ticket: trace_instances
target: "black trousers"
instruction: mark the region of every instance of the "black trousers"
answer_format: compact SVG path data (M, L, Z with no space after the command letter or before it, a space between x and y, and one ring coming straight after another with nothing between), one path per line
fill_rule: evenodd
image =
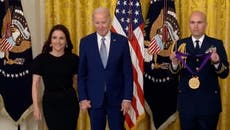
M219 115L220 114L212 115L193 115L181 114L180 112L179 117L180 115L180 120L181 130L216 130L217 128L218 121Z

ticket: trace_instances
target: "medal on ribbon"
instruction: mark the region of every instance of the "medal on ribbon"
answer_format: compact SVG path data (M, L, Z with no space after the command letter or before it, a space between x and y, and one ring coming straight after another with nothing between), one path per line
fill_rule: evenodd
M189 83L188 83L190 88L195 89L199 88L200 84L199 77L197 76L195 76L189 79Z
M198 76L199 70L200 72L207 63L210 58L211 54L212 53L201 54L193 56L197 58L202 58L203 56L203 60L204 59L199 67L196 71L193 71L186 63L182 58L182 57L186 57L190 56L190 54L182 53L177 51L176 54L176 58L180 60L181 62L185 67L192 75L193 76L189 79L188 84L191 89L198 89L200 85L200 81Z

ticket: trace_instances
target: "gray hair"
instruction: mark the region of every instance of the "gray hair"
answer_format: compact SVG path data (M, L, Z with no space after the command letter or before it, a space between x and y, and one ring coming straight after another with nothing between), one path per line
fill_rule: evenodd
M92 15L92 19L94 19L95 14L99 14L102 13L107 14L105 15L109 18L107 19L111 19L110 13L108 9L109 8L102 7L98 7L100 8L96 8L93 13Z

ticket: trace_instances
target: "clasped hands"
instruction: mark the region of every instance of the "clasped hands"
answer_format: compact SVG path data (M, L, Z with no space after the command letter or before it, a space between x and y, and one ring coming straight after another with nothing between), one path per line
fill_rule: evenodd
M123 111L123 115L125 115L126 111L127 113L131 107L131 102L127 100L123 100L121 106L121 111ZM80 103L80 107L83 112L86 112L90 107L91 109L91 104L90 100L82 100Z

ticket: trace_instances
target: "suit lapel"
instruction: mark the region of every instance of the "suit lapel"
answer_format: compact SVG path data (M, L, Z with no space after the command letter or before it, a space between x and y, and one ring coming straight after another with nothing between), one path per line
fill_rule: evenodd
M114 51L114 47L116 40L113 33L111 31L111 36L110 45L108 59L106 68L108 66L109 66L110 63L112 59L111 57L115 50Z
M201 45L200 49L199 53L200 51L200 54L204 54L207 49L211 47L211 43L209 42L209 38L205 35L204 39ZM187 42L186 49L188 53L192 54L196 53L195 52L193 44L192 38L190 37Z
M95 54L95 56L91 58L96 58L98 63L101 65L99 66L102 66L104 68L100 55L99 48L97 41L98 41L97 38L97 36L95 32L93 38L91 42L92 42L92 46L89 46L92 48L90 52L89 53Z
M105 68L107 68L111 62L112 60L112 58L111 58L114 53L116 53L115 45L116 45L117 40L114 34L111 32L111 36L110 45L109 51L107 64ZM98 57L98 60L103 68L104 68L100 55L99 49L97 41L97 37L96 32L94 36L93 42L95 42L92 47L93 47L92 50L96 51L92 54L96 54L96 57Z
M186 49L187 53L192 54L194 53L194 48L192 40L192 38L190 37L187 42L186 47Z
M211 46L211 44L208 37L207 38L206 34L201 47L202 53L205 53L207 49L208 50Z

